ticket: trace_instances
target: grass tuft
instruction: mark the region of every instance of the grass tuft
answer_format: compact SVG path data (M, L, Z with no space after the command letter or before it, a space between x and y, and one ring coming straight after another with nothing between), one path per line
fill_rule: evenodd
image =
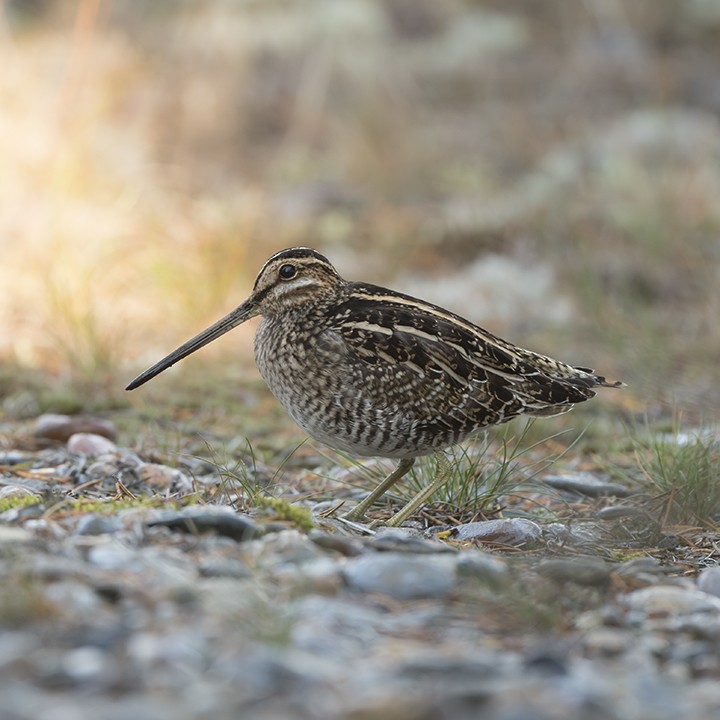
M446 451L452 466L452 473L449 479L437 492L432 500L440 509L444 523L449 515L461 522L496 511L502 499L516 492L520 486L527 486L537 475L559 459L568 449L550 455L544 446L567 432L563 431L535 440L533 430L536 419L530 418L519 431L514 423L486 431L472 444L455 446ZM406 478L386 495L403 505L431 482L437 471L437 459L432 456L419 458ZM377 485L386 475L385 465L370 466L341 453L348 464L356 470L360 480L358 487L369 489Z
M272 511L278 520L293 522L300 530L309 531L314 527L311 514L308 510L273 494L279 490L279 479L284 467L305 441L288 453L269 481L262 479L262 473L259 469L255 453L249 440L245 439L247 454L240 458L230 455L221 460L213 449L208 444L208 449L215 458L213 462L221 478L221 491L225 499L234 507L240 505L247 510L253 507ZM249 462L244 458L249 457Z
M647 442L636 444L637 461L648 486L658 494L662 504L662 515L663 525L690 525L717 528L720 521L720 437L706 432L684 433L677 432L670 435L655 435Z

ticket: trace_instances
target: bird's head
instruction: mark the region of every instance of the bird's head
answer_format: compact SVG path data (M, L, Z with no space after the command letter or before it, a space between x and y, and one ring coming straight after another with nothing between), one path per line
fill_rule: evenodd
M211 342L254 316L263 315L270 317L287 312L297 312L308 304L316 304L334 296L342 285L343 281L326 257L310 248L298 247L280 251L268 259L259 272L250 296L240 305L224 317L188 341L134 379L125 389L132 390L153 378L180 360Z

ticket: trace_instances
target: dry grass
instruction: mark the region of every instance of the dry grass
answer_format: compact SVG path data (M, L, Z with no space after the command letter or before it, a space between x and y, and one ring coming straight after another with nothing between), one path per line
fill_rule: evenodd
M713 92L720 22L704 2L676 5L643 0L624 7L599 0L568 6L558 3L408 3L396 0L348 0L342 3L303 2L139 4L122 0L79 0L66 3L4 4L0 59L5 70L0 78L0 235L3 239L0 358L8 365L46 369L90 397L119 395L127 377L245 297L261 260L280 247L302 242L326 249L346 274L389 283L404 273L448 277L486 252L512 256L527 265L547 265L571 310L568 323L499 319L474 307L454 307L520 342L624 378L631 388L607 400L621 413L662 416L679 406L694 420L713 419L720 400L714 372L720 337L717 323L720 219L720 135ZM251 328L240 328L232 341L206 352L226 355L231 347L248 368Z

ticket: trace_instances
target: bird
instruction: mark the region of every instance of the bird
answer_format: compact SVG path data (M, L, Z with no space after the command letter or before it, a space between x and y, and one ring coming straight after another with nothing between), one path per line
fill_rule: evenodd
M232 311L137 376L125 389L136 389L176 363L254 316L262 316L253 342L256 365L267 386L295 422L314 439L334 449L359 457L379 457L399 460L396 469L343 517L350 522L364 522L367 511L410 470L418 456L435 455L439 458L434 479L384 524L402 524L449 478L452 468L443 451L486 428L522 416L551 416L561 414L594 396L598 387L622 387L622 381L610 382L590 368L576 367L514 345L454 313L432 303L381 286L345 280L324 255L309 247L292 247L273 254L262 266L249 297Z

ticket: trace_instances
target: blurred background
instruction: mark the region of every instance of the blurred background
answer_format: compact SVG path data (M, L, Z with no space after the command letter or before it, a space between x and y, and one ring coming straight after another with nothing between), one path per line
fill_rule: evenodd
M304 243L325 252L345 277L385 284L444 305L518 344L625 379L628 391L604 394L607 404L627 412L702 422L718 417L720 332L720 4L715 0L586 0L579 2L501 0L3 0L0 15L0 397L6 415L21 417L44 411L110 407L129 402L122 388L132 376L244 300L264 259L283 247ZM241 328L169 374L207 385L260 387L252 361L252 327ZM145 398L168 387L163 376Z

